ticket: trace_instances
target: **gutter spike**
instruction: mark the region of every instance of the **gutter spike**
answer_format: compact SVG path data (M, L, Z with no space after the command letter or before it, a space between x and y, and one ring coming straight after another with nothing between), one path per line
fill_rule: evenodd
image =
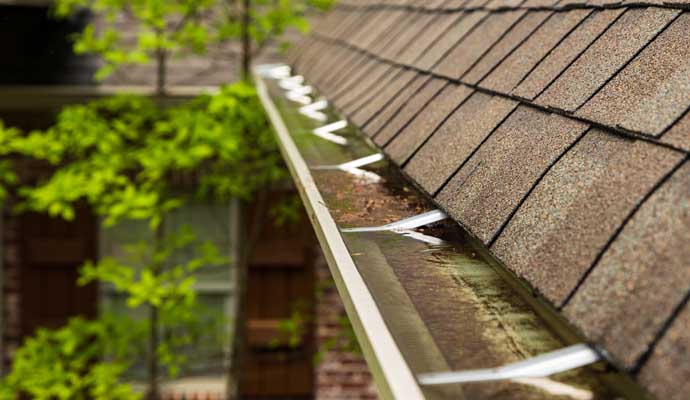
M332 134L334 132L345 128L349 125L346 120L341 120L312 130L315 135L340 145L345 145L348 143L347 139L339 135Z
M445 240L435 237L423 234L419 232L411 230L401 232L403 236L405 236L417 240L427 243L432 245L439 246L447 244Z
M289 78L292 72L291 67L285 64L270 64L266 65L261 65L257 67L257 70L260 75L263 76L274 79L280 79Z
M384 159L383 153L375 153L375 154L354 160L346 163L340 164L338 168L343 169L355 168L359 168L380 161Z
M328 100L322 99L313 103L303 106L299 109L299 113L306 116L310 118L321 122L325 122L328 118L326 114L320 111L328 107Z
M408 218L392 223L381 226L373 227L362 227L341 229L341 232L346 233L370 232L385 231L393 231L400 232L407 231L426 225L443 220L448 218L447 214L440 210L434 210Z
M377 153L337 165L330 165L314 166L310 168L313 170L333 170L337 169L341 170L345 170L353 168L359 168L383 160L384 158L383 154L379 153Z
M419 374L417 377L420 385L440 385L462 383L494 381L501 380L531 378L542 378L591 364L601 360L601 355L587 344L578 344L555 351L536 356L532 358L495 368L448 372Z
M300 86L291 90L286 93L286 97L288 99L304 105L309 105L312 101L308 95L312 93L313 90L311 86Z
M328 165L311 167L312 170L340 170L365 179L371 182L378 182L382 179L379 175L373 172L364 170L359 168L379 161L385 157L380 152L372 155L341 164L337 165Z
M287 90L292 90L301 86L304 81L304 77L300 75L290 77L281 79L279 83L279 85L282 89Z

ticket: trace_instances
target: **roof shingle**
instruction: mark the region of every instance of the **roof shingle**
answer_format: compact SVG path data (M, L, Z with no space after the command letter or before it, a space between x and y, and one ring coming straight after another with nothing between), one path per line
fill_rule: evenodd
M463 81L472 84L476 84L489 73L497 65L529 36L532 32L538 28L543 21L551 15L551 12L543 11L529 12L507 32L462 78Z
M684 400L690 391L690 365L687 360L690 355L690 328L690 305L686 304L668 330L661 339L639 374L640 380L657 398L667 400Z
M690 19L686 0L650 0L656 4L614 0L535 0L521 1L454 0L427 2L420 0L349 0L346 6L336 6L325 23L292 50L289 57L295 70L332 102L342 114L383 147L383 151L454 218L490 246L495 255L555 305L564 307L564 315L591 340L605 348L621 365L631 369L652 392L662 398L682 398L690 387L690 345L688 299L690 295L689 249L690 167L678 165L690 156Z
M472 153L475 148L518 106L516 102L499 97L495 97L476 91L466 102L454 112L412 158L404 170L414 179L429 193L433 194L437 192L443 184Z
M467 86L449 84L393 139L385 149L393 161L401 166L407 159L428 136L432 134L435 130L448 116L457 107L471 94L473 90Z
M554 82L536 100L538 104L573 112L582 105L644 46L678 14L678 10L662 9L631 9L627 11L597 40Z
M573 61L603 32L623 13L623 9L595 11L551 52L539 64L518 86L513 92L514 95L531 100L537 96Z
M624 69L608 83L586 104L575 114L609 125L654 136L658 136L678 118L690 105L690 14L686 13L681 15L651 43Z
M425 107L427 103L437 95L448 83L444 80L435 78L431 78L418 92L414 94L408 102L388 121L385 124L379 132L375 134L374 142L382 146L386 144L402 129Z
M520 46L502 62L484 79L479 83L483 87L503 93L509 93L542 59L567 34L589 15L590 10L574 10L569 12L555 13Z
M681 158L682 154L642 141L635 141L613 136L597 130L592 130L549 171L520 208L492 247L492 251L516 272L537 287L554 304L561 305L593 263L599 253L634 208L664 175L670 171Z
M359 126L363 126L392 100L397 98L397 94L409 85L418 75L414 71L398 69L395 72L391 72L392 78L383 89L377 92L372 92L369 98L365 103L361 104L359 109L351 114L350 119Z
M412 65L435 43L440 40L441 36L461 17L459 15L450 13L438 15L431 25L421 32L419 36L404 49L397 59L400 62L407 65Z
M472 67L475 63L519 18L525 14L524 10L508 12L490 15L478 25L476 29L472 32L453 49L434 69L435 73L455 79L460 78L468 69Z
M462 15L430 48L428 48L415 64L419 69L428 70L435 66L447 53L450 49L475 27L488 13L484 11L474 11Z
M585 124L556 115L546 113L525 107L518 107L516 111L505 120L441 191L436 198L454 218L463 224L485 244L490 241L540 176L587 128Z
M690 152L690 108L683 117L667 132L661 138L662 142L675 146Z
M377 99L381 104L382 107L376 111L375 115L362 127L363 132L369 136L373 136L379 132L397 113L417 92L431 78L417 74L413 80L403 86L403 80L395 82L396 88L400 89L393 98L383 99Z
M690 186L690 163L686 163L646 201L627 224L597 265L565 308L565 314L589 337L601 343L627 368L632 368L662 326L690 289L690 269L688 265L690 254L690 200L687 193Z

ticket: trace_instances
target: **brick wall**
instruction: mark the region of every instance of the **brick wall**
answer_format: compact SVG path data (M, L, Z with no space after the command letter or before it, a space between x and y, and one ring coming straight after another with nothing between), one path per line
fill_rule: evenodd
M19 240L17 221L8 210L12 208L13 204L6 204L2 211L2 223L0 223L0 227L2 231L2 294L3 298L0 303L2 307L1 341L2 349L2 354L1 352L3 371L6 371L9 366L11 356L20 344L21 339L20 335L19 266L20 265L18 240Z
M337 346L331 350L321 353L320 361L315 368L315 399L320 400L373 399L378 399L372 379L367 366L361 355L341 350ZM316 269L319 291L316 308L316 338L319 349L323 349L326 343L338 338L341 327L340 320L345 314L344 307L331 278L330 272L322 254L317 261Z

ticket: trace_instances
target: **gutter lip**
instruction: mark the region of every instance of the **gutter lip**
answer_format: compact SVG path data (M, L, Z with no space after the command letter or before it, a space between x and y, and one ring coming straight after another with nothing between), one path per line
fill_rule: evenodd
M412 400L425 398L414 375L407 364L384 320L378 307L357 268L346 246L339 229L325 203L315 183L308 166L296 146L276 106L268 93L259 65L253 72L257 91L275 131L280 150L297 185L299 192L326 258L337 288L361 346L363 354L370 368L381 397L394 399L403 398Z

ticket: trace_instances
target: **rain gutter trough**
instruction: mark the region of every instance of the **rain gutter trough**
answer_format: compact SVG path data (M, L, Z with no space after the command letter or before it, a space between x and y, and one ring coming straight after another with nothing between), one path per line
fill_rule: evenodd
M388 399L545 399L646 398L644 394L630 378L606 361L604 353L586 342L553 310L539 300L481 245L451 220L417 189L355 128L337 114L301 76L292 76L290 68L283 64L257 66L254 75L259 96L273 125L279 146L297 187L326 258L334 281L374 379L380 397Z

